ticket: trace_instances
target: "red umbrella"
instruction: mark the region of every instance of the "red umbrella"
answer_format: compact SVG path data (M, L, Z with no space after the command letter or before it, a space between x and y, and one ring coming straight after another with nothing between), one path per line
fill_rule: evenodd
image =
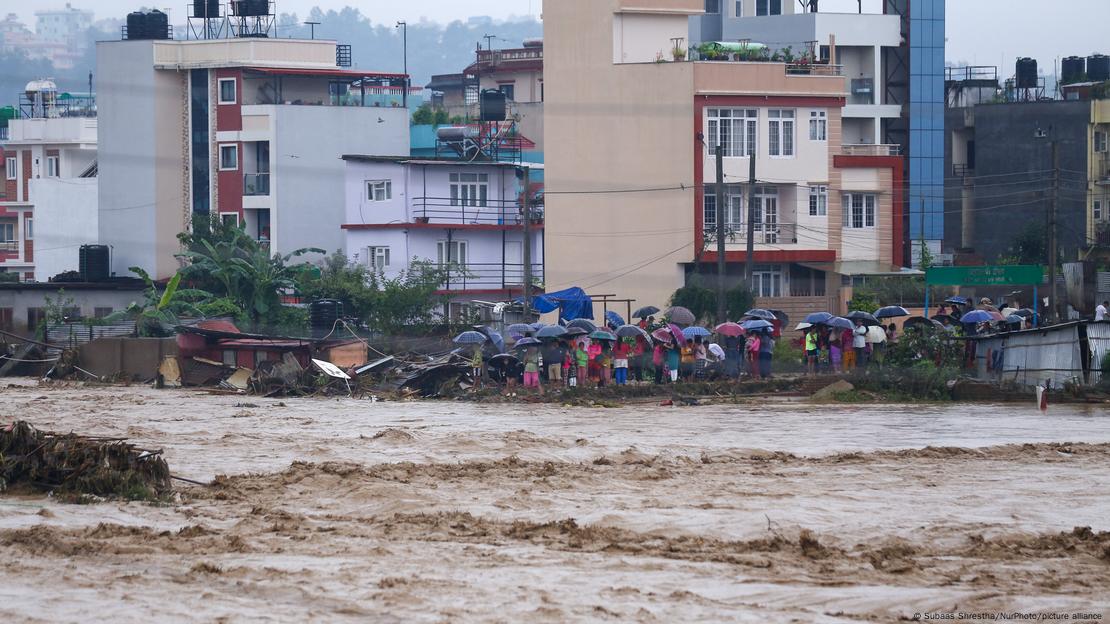
M661 328L656 330L652 333L652 337L656 340L664 343L671 344L675 341L670 328Z
M717 326L714 331L719 335L731 337L738 337L746 333L744 329L739 324L731 322L726 322Z
M668 328L674 337L678 345L686 345L686 340L685 336L681 327L674 323L669 323Z

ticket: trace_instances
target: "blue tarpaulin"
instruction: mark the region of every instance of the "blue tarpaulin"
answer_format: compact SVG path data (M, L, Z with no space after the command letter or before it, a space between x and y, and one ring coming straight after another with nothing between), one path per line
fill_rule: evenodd
M592 299L580 288L574 287L561 291L548 293L534 297L532 301L532 308L542 313L548 313L558 309L561 321L569 321L581 318L593 320L593 306ZM522 298L517 300L523 302Z

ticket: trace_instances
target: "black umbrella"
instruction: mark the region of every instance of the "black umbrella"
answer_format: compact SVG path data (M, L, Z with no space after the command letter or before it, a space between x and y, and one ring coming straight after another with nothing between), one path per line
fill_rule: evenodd
M575 337L589 335L587 334L592 333L581 327L569 327L567 330L565 335L568 337L575 338Z
M632 318L639 318L643 319L656 314L660 312L660 309L654 306L646 306L638 309L632 313Z
M857 310L849 313L845 318L846 318L854 322L858 320L863 322L864 326L876 326L881 325L880 321L872 314Z
M687 308L679 306L676 306L669 309L666 314L671 323L682 326L692 325L696 319L695 315Z
M567 324L568 330L576 328L582 329L586 331L586 333L592 333L598 329L595 323L587 319L575 319Z
M877 310L874 316L878 319L910 316L909 312L904 308L900 306L887 306Z
M744 313L744 317L765 320L771 322L773 322L780 319L772 311L765 309L753 309Z
M635 325L624 325L616 329L615 334L616 336L621 338L632 337L642 337L646 339L650 342L650 338L646 331Z
M913 317L906 320L903 325L904 329L908 330L913 328L917 328L922 331L929 331L938 329L943 330L944 326L939 322L935 320L922 317Z

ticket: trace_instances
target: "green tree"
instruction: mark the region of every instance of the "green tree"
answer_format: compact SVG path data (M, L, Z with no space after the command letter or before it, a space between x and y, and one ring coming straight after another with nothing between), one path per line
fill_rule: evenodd
M685 307L693 313L699 323L709 324L715 324L717 311L717 293L715 289L706 288L694 282L675 291L670 300L669 305ZM726 291L726 312L729 319L738 319L754 306L755 299L751 291L742 284Z
M160 337L172 335L172 327L178 325L180 316L204 317L196 303L211 298L211 294L201 290L180 288L182 273L178 272L167 284L164 290L160 290L148 273L138 267L131 267L130 271L140 277L147 285L143 301L133 303L124 310L109 316L107 320L112 321L126 318L136 321L136 334L143 337Z
M447 125L450 121L449 113L445 109L439 108L433 108L431 104L425 103L416 110L412 116L412 121L413 125Z

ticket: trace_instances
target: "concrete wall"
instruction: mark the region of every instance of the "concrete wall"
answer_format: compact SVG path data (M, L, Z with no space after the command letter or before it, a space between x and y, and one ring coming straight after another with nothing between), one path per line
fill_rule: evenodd
M178 350L175 338L101 338L82 346L79 355L79 367L99 376L106 377L121 375L127 380L144 381L151 380L156 377L163 358L167 356L176 356Z
M47 297L56 303L65 302L66 307L79 307L83 317L94 318L96 308L111 308L113 312L124 309L131 303L142 299L142 292L138 290L92 289L85 289L77 285L71 285L67 290L65 283L49 288L0 286L0 309L8 308L12 311L14 331L21 334L28 334L28 315L31 308L45 308Z
M35 199L34 223L35 235L35 280L44 282L62 272L79 269L79 249L82 244L97 244L99 216L98 207L98 180L94 178L81 179L35 179L30 182L31 194Z

